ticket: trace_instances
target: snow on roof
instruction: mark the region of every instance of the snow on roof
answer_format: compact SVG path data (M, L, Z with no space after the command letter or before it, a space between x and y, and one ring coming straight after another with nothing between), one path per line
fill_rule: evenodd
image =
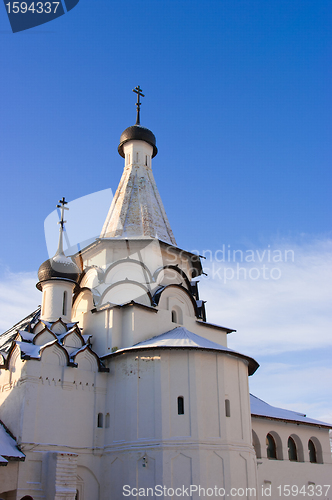
M18 450L16 441L8 432L0 420L0 462L7 463L7 458L16 459L24 459L25 455L20 451Z
M316 425L321 427L325 427L332 428L332 424L326 423L309 418L304 414L272 406L262 400L251 394L250 393L250 398L251 414L254 416L280 420L305 423L309 425Z
M257 369L259 365L254 359L211 341L189 331L183 327L177 327L172 330L139 343L132 346L120 349L111 354L109 354L103 357L117 355L124 352L133 351L140 349L167 348L187 348L211 350L224 352L233 356L239 357L246 360L248 363L249 375L253 374Z
M15 338L18 330L23 330L27 329L29 325L33 325L38 322L40 314L40 306L36 310L16 324L8 330L0 335L0 350L3 354L7 354L13 341Z

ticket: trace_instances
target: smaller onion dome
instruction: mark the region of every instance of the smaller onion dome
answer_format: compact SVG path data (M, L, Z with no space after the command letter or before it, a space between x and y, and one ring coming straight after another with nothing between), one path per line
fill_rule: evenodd
M58 248L56 253L53 258L45 261L40 267L38 271L38 275L39 281L36 286L38 290L42 290L41 283L50 280L63 280L70 281L77 284L80 274L80 270L70 257L65 256L63 249L63 240L64 222L64 211L69 209L65 207L66 203L64 196L56 207L61 209L61 218L58 224L60 223Z
M56 254L54 257L45 261L40 267L38 271L38 275L39 283L36 285L39 290L41 290L41 282L42 282L54 279L63 279L77 283L80 275L80 271L78 267L71 258L65 256L64 253Z
M153 147L153 151L152 158L154 158L157 154L158 150L156 146L156 139L154 134L150 130L146 128L136 124L125 129L120 138L120 143L118 147L118 151L121 157L125 157L123 150L124 144L132 140L136 140L145 141Z

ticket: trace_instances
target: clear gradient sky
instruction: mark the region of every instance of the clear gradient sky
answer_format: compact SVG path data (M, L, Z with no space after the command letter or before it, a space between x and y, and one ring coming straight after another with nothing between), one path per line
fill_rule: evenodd
M3 331L41 301L34 287L38 267L47 257L43 222L63 195L70 201L107 188L116 189L124 164L116 150L121 132L136 121L133 88L139 84L145 93L140 122L155 132L159 152L153 163L154 175L178 245L189 250L211 250L213 262L206 262L206 268L216 264L216 251L224 248L258 251L293 249L294 260L279 262L281 279L225 279L218 274L201 282L202 298L207 298L208 319L239 330L230 337L230 346L254 355L262 366L251 382L254 394L272 403L332 421L331 386L331 272L331 93L332 5L330 0L147 0L135 1L81 0L73 10L48 24L13 35L4 6L0 6L1 73L0 152L1 175L2 245L0 256L1 327ZM260 253L249 267L258 267ZM227 266L236 272L235 261Z

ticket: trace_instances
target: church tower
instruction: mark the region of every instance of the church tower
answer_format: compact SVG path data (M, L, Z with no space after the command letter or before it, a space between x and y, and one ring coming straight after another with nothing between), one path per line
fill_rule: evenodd
M178 248L153 176L151 165L157 151L155 135L140 125L140 88L136 86L137 100L137 121L121 134L118 152L124 160L124 170L99 238L80 252L83 271L73 306L73 318L91 339L92 347L109 370L104 411L110 422L100 438L104 445L106 491L114 491L114 499L123 496L123 485L168 485L173 487L192 484L222 488L239 487L254 487L256 483L255 453L251 441L251 432L248 377L259 367L255 360L227 348L227 334L234 330L207 323L204 304L199 295L197 277L203 273L199 256Z
M54 257L44 262L40 267L38 273L39 281L36 286L43 294L40 320L44 321L51 322L57 321L60 317L64 322L71 322L72 306L72 298L74 289L77 284L80 273L78 266L73 261L70 257L65 256L63 249L63 243L64 219L64 210L68 210L65 206L67 203L63 197L59 202L61 204L56 207L61 209L61 214L58 249Z
M125 159L125 165L123 174L108 214L100 236L102 238L119 237L140 238L144 237L155 238L171 244L177 245L174 237L153 176L151 161L157 155L156 138L150 130L140 125L140 96L144 96L139 86L134 90L137 94L137 117L136 124L127 128L121 135L118 151L121 157Z

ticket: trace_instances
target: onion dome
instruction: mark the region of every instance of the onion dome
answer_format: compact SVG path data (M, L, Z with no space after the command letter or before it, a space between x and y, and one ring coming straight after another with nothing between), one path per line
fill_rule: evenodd
M40 267L38 271L38 276L39 282L36 287L41 291L41 282L50 280L59 279L70 281L77 283L80 275L80 271L78 267L71 258L65 256L64 253L56 254L54 257L45 261Z
M39 281L36 286L38 290L42 290L41 283L50 280L65 280L77 283L80 275L80 270L70 257L65 256L63 249L63 240L64 222L64 210L69 210L65 206L67 203L63 197L62 200L59 200L60 205L56 207L61 209L61 219L58 224L60 224L58 249L54 257L44 262L40 267L38 271L38 275Z
M124 130L124 131L121 135L120 139L120 143L118 147L118 151L121 157L125 157L123 150L123 145L129 141L133 140L137 140L144 141L151 145L153 147L153 151L152 158L154 158L157 154L158 150L156 146L156 139L154 134L148 129L137 124L131 126Z

